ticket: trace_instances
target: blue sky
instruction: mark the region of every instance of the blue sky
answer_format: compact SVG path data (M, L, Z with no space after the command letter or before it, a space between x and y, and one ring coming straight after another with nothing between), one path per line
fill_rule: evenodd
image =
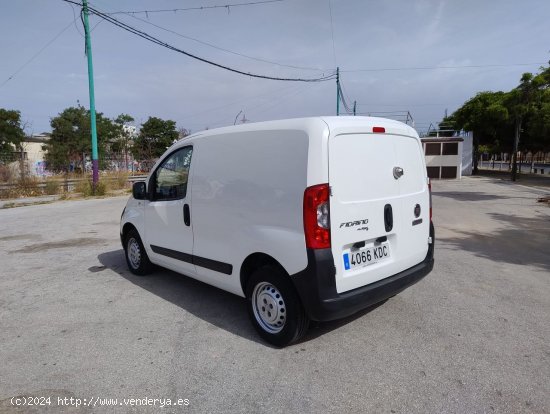
M484 90L508 90L516 86L523 72L533 72L550 59L550 2L546 0L509 1L505 0L388 1L330 0L313 0L285 0L270 3L226 8L112 16L193 54L245 71L280 77L316 77L340 67L347 102L357 101L359 112L410 111L419 130L441 119L446 108L450 113L477 92ZM336 87L334 81L308 84L260 80L227 72L150 43L95 17L91 17L97 110L110 117L123 113L133 115L138 126L150 116L175 120L178 126L194 131L232 124L240 110L251 121L336 114ZM78 8L59 0L0 0L0 107L20 110L29 134L50 130L49 120L65 108L76 104L89 105L86 59ZM90 5L104 12L169 9L242 3L248 0L159 0L92 0ZM28 65L23 65L60 33L62 33ZM279 64L267 63L230 53L219 48ZM468 69L462 66L486 66ZM406 68L441 68L411 70Z

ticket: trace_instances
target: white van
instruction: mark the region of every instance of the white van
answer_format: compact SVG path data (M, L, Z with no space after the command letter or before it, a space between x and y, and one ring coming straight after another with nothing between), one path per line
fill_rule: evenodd
M306 331L310 320L326 321L344 317L391 297L424 277L433 267L434 235L429 184L421 143L415 130L405 124L387 119L366 117L321 117L255 123L204 131L179 140L159 159L145 182L137 182L121 217L121 239L130 271L140 276L150 272L154 263L246 298L252 323L264 339L277 346L283 346L299 339Z

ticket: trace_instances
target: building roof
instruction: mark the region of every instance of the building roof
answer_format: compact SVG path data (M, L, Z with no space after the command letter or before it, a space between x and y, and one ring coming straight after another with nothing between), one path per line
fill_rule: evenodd
M34 134L30 136L25 137L25 138L23 142L30 143L43 143L49 140L51 135L50 133L41 133L39 134Z
M420 140L424 143L439 143L444 142L442 143L457 142L463 142L465 138L461 137L424 137Z

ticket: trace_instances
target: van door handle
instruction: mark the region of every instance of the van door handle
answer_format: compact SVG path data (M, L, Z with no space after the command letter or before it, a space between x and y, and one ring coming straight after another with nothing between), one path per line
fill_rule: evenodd
M190 226L190 211L189 206L188 204L184 204L183 211L184 222L186 226Z
M386 232L390 232L393 228L393 214L392 207L390 204L386 204L384 208L384 220L385 228Z

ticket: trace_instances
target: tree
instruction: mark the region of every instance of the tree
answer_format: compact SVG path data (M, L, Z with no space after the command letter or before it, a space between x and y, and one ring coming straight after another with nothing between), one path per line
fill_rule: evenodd
M507 130L509 115L508 111L504 104L504 100L507 95L503 92L495 92L485 91L477 94L451 115L451 117L456 129L461 129L473 132L473 172L475 175L478 171L477 161L480 145L495 145L498 136Z
M533 107L530 115L526 122L524 129L524 133L530 141L530 148L532 152L545 151L545 152L550 151L550 89L548 89L543 92L539 103Z
M86 155L91 154L90 114L88 110L81 106L67 108L56 117L52 118L50 123L52 128L51 136L48 142L43 146L46 151L46 161L49 169L55 171L69 171L73 168L81 167L84 172L86 159ZM98 141L98 149L100 161L100 167L105 161L104 156L107 143L111 142L117 135L118 130L113 121L103 116L102 113L96 112L96 121Z
M511 175L512 181L516 181L517 169L517 154L519 146L519 140L522 123L531 111L531 108L536 91L532 82L534 76L530 73L524 73L521 78L520 85L508 93L505 103L511 116L514 126L514 133L512 155L512 173Z
M178 133L175 122L171 120L164 120L154 117L149 117L147 121L142 124L139 135L136 139L132 148L132 152L135 158L141 160L152 160L161 156L169 146L178 140Z
M550 126L550 68L541 68L541 72L535 75L528 73L524 73L520 80L520 84L510 92L507 100L507 104L510 113L514 121L515 133L514 138L512 178L515 182L517 170L517 162L516 158L518 149L529 151L532 153L548 149L550 142L549 134Z
M477 161L480 144L495 150L511 152L514 159L512 178L515 179L516 167L515 159L518 149L527 152L546 151L550 149L550 67L541 67L540 72L535 75L528 73L523 74L517 87L508 92L481 92L465 103L449 117L457 129L462 129L473 132L474 144L474 174L477 173Z
M9 110L0 108L0 163L8 163L15 160L15 156L14 152L19 149L21 149L21 145L25 136L21 122L20 112L16 110Z
M521 142L527 145L532 152L545 151L550 151L550 67L546 68L541 68L541 72L533 77L530 82L532 97L529 109L525 115L524 120L524 125Z
M128 154L131 146L133 135L131 131L128 127L128 124L134 122L134 118L127 114L120 114L114 121L117 128L117 135L114 140L111 144L111 151L124 155L125 167L126 171L128 168Z

